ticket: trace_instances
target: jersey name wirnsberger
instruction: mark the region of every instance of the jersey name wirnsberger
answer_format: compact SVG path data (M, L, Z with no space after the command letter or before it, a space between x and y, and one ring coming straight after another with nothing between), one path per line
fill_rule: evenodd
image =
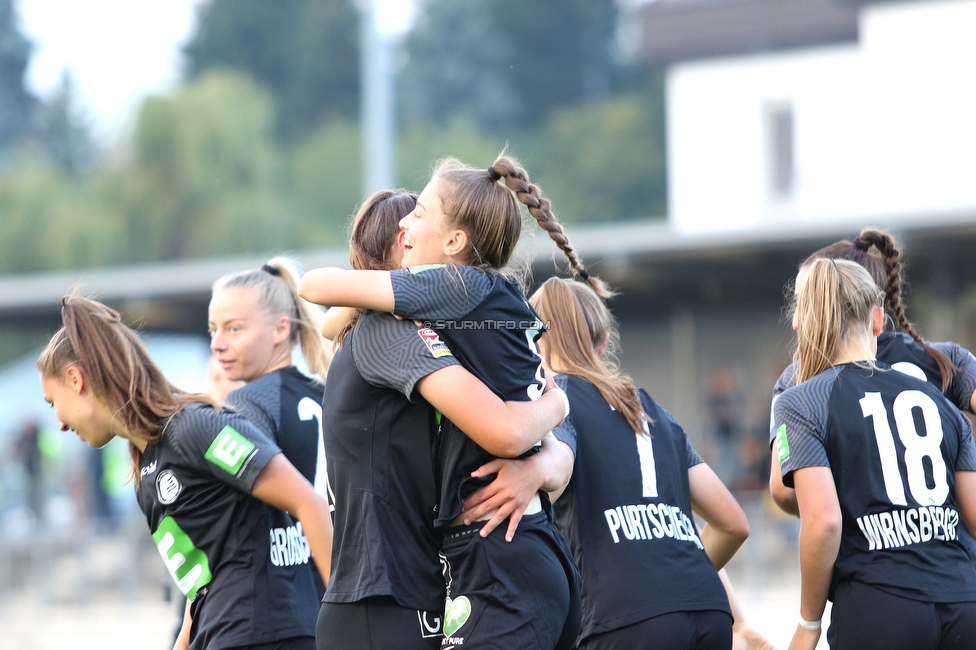
M969 421L930 383L880 365L876 369L843 363L781 394L774 407L777 447L785 485L793 487L793 472L808 467L828 467L833 475L843 520L841 544L835 565L834 585L843 580L857 580L926 602L955 602L976 599L976 568L970 531L960 525L955 493L955 471L976 471L976 450Z

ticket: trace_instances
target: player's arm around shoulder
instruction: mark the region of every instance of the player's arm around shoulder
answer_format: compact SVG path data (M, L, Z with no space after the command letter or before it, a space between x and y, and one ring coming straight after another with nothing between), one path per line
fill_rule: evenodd
M307 301L324 306L341 306L389 312L393 312L394 302L393 288L389 271L357 270L350 270L333 267L324 267L310 270L304 274L299 284L299 295Z
M302 523L303 530L311 548L312 554L323 580L328 585L332 547L333 528L328 505L324 498L315 492L313 487L285 457L283 453L277 453L264 467L255 481L252 490L252 496L292 515Z

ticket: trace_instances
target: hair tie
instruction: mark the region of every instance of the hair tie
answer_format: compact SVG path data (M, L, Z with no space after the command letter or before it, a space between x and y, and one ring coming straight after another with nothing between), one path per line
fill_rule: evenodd
M853 244L859 249L866 252L871 248L872 244L873 243L860 236L854 240Z
M495 170L493 166L489 166L487 170L490 177L495 181L501 180L502 176L500 173Z
M588 273L584 268L579 271L579 275L585 280L587 281L591 278L590 277Z
M263 264L261 267L261 270L275 277L281 277L280 270L273 267L267 264Z

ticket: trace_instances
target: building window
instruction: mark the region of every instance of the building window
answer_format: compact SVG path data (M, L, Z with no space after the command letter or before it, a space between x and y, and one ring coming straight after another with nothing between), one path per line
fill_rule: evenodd
M765 110L766 149L768 186L771 197L777 199L787 199L792 193L794 185L794 131L792 106L787 103L769 104Z

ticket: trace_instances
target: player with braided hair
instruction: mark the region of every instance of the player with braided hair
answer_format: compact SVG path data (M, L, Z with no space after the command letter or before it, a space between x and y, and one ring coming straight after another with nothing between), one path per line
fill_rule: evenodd
M438 164L415 209L400 222L404 268L392 272L319 269L307 272L300 286L301 295L314 303L392 312L404 318L423 321L444 340L461 364L506 400L535 400L547 382L536 342L545 329L518 286L499 271L509 263L521 231L521 202L566 255L572 269L601 296L613 295L599 279L587 273L543 195L518 162L503 154L486 170L469 167L452 158ZM467 499L495 479L497 455L487 452L448 420L443 420L438 457L441 489L435 524L443 531L442 553L448 599L445 614L445 644L466 648L572 648L579 625L578 573L565 541L555 526L546 492L561 489L568 481L573 463L570 449L558 441L553 444L564 449L566 464L557 472L539 473L539 482L520 506L502 505L503 496L474 502ZM516 456L525 450L513 447L506 456Z
M799 543L801 586L799 620L789 650L814 650L821 635L821 617L828 599L834 602L827 639L831 648L907 650L976 647L976 578L971 531L976 524L976 455L971 424L933 384L896 371L876 357L877 337L882 331L884 294L863 267L850 261L821 258L811 261L800 275L792 307L796 329L795 365L798 384L784 391L774 404L773 421L784 483L795 488L801 520Z
M840 240L813 253L800 265L795 284L799 284L813 260L823 258L852 261L865 268L885 294L885 307L902 332L882 332L878 337L877 358L893 368L934 384L958 409L976 412L976 360L971 353L954 342L927 343L906 316L902 295L903 278L900 248L894 238L883 230L869 227L862 230L859 236L853 240ZM794 490L783 486L774 432L770 430L770 442L773 447L770 480L770 487L773 498L782 509L792 514L797 514ZM773 403L784 390L796 384L795 368L792 363L784 371L774 387Z

